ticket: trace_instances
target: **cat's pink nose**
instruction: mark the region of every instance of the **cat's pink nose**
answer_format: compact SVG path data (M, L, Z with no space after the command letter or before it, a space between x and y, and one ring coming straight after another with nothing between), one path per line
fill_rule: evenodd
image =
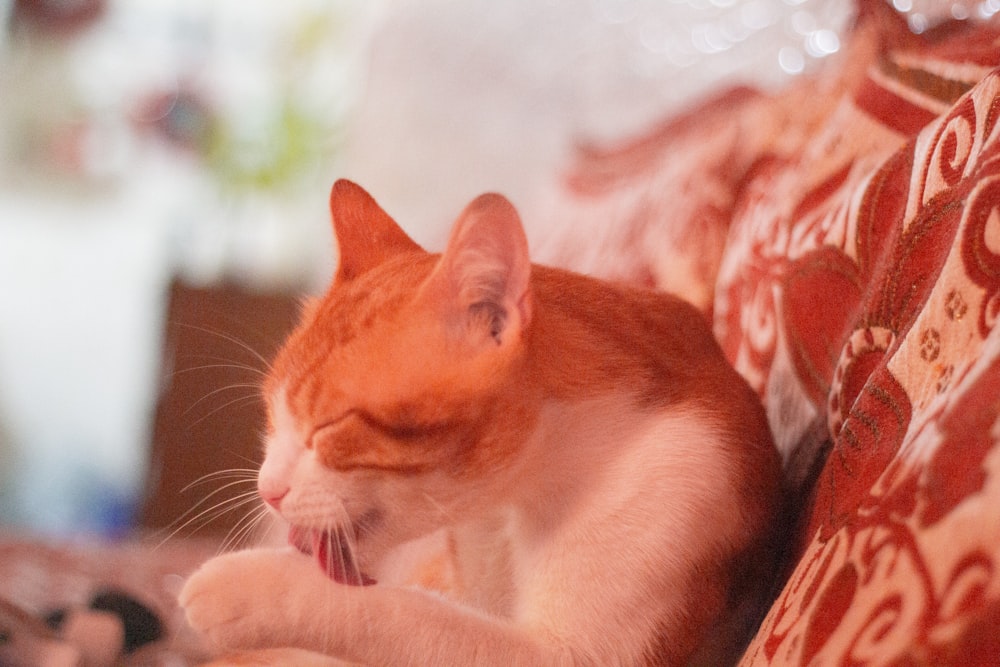
M266 503L275 509L279 509L280 504L283 498L287 496L289 490L287 487L282 489L260 489L259 491L262 498Z

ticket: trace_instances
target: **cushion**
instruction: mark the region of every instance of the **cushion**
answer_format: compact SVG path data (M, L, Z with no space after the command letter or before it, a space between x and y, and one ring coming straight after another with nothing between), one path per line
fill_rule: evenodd
M790 576L745 657L744 664L988 664L1000 655L1000 635L983 630L997 621L1000 597L1000 419L1000 139L1000 71L988 69L1000 63L996 28L988 26L922 52L894 53L874 63L842 120L830 122L818 141L832 141L821 169L809 164L771 167L752 185L735 219L716 285L716 331L733 361L764 396L773 429L789 462L789 482L802 485ZM902 148L884 156L889 141L843 157L835 144L874 124L901 137L920 128ZM819 462L816 482L795 462Z

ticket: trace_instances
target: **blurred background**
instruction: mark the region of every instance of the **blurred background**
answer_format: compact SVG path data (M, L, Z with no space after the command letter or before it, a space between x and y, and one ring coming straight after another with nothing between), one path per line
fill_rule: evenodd
M471 197L490 189L508 194L531 227L531 209L580 141L614 142L628 137L722 83L746 82L770 89L818 66L841 49L852 3L830 0L283 0L0 0L0 527L54 534L121 534L136 526L168 526L209 491L184 492L184 485L218 467L253 469L261 417L255 388L266 359L295 317L297 295L321 290L336 263L325 209L330 183L341 175L361 183L421 243L438 250L454 217ZM1000 0L957 2L890 0L918 33L944 15L963 18L1000 11Z

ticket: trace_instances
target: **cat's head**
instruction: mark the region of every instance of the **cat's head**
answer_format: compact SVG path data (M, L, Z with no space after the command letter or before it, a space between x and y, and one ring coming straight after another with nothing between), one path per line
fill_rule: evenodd
M292 524L297 545L330 561L333 577L358 583L358 573L392 546L431 531L474 510L485 489L516 457L530 424L521 378L525 341L532 319L531 268L523 229L514 207L500 195L482 195L460 214L442 255L427 254L358 186L343 180L333 185L330 206L339 253L338 268L327 294L305 306L302 321L276 356L264 388L269 417L264 460L257 483L261 496ZM345 545L356 539L358 563Z

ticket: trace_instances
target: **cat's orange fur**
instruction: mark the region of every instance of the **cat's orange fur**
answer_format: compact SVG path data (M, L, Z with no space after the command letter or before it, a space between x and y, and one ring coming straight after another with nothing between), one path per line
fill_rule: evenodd
M309 307L276 359L263 390L270 410L267 454L259 479L260 495L301 532L328 540L326 552L350 551L331 576L354 587L328 580L314 561L293 550L259 550L221 556L192 576L180 598L193 625L215 643L235 648L289 644L369 664L678 664L688 659L724 615L747 564L759 564L778 499L779 463L758 398L725 360L700 312L675 297L613 285L566 271L530 265L523 229L511 204L497 194L480 196L460 216L443 255L421 250L361 188L340 180L331 193L331 210L340 252L338 271L327 294ZM446 588L448 599L406 587L421 582ZM443 530L445 549L421 549Z

